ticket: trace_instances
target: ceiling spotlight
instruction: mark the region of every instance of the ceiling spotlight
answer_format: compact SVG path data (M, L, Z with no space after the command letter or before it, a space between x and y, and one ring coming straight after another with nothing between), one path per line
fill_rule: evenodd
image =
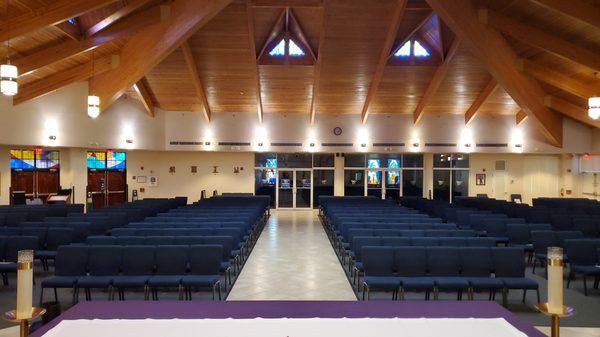
M261 142L260 141L257 145L260 147L263 147L263 143Z
M315 143L310 143L309 146L311 147L315 147Z
M203 144L206 146L210 146L211 144L211 142L209 141L207 141Z
M54 141L55 140L58 138L54 135L50 135L49 138L49 139Z
M360 146L364 148L368 145L365 143L361 143Z
M417 142L415 142L411 145L416 148L419 147L420 144Z

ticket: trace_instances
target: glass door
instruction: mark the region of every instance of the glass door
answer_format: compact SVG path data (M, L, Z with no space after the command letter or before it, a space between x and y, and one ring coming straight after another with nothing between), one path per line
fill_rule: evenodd
M385 173L385 187L384 189L385 199L389 199L398 202L400 199L400 193L401 171L391 170L387 170Z
M278 170L278 191L277 189L278 195L277 199L278 201L277 208L294 208L294 189L295 183L293 170Z
M295 208L311 208L312 192L312 172L309 170L294 170L296 183L295 186L296 189L295 194Z

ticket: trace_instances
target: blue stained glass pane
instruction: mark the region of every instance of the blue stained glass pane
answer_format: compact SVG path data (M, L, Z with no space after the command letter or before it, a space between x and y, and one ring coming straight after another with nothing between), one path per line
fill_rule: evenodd
M297 45L295 44L293 40L289 40L289 55L292 56L304 56L305 54L303 50Z
M108 152L107 153L107 169L126 169L126 153L124 152L114 152L110 151Z
M378 159L369 159L368 162L368 168L380 168L380 160Z
M388 159L388 168L399 168L400 166L400 161L397 159Z
M430 56L430 54L418 41L414 41L414 55L418 57L426 57Z
M269 55L274 56L284 56L285 54L285 41L282 39L269 53Z
M265 167L269 167L276 168L277 166L277 159L268 159L267 158Z
M387 185L390 186L394 185L398 185L399 181L400 172L398 171L388 171L387 174Z
M410 55L410 48L411 50L410 42L412 41L408 41L399 49L398 50L394 55L398 57L409 57Z
M11 169L31 169L35 168L34 164L34 151L30 150L11 150L10 153L11 157L10 158L10 165Z
M36 168L49 169L58 169L60 165L59 152L60 151L43 150L37 153L36 164Z

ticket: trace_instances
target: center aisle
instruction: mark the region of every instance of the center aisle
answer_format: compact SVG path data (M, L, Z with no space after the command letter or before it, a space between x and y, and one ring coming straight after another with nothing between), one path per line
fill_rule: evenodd
M273 211L269 220L227 299L228 300L356 300L354 293L320 223L316 211Z

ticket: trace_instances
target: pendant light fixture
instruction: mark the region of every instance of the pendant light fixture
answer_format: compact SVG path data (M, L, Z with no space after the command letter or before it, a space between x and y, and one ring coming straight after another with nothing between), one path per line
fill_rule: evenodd
M588 113L589 117L595 120L599 119L600 117L600 99L599 95L594 97L590 97L588 103Z
M15 96L18 92L18 85L17 80L18 74L18 70L16 66L10 64L10 20L9 18L7 26L7 30L9 37L7 40L6 64L0 65L0 91L5 95L10 96ZM7 15L10 18L9 11L10 5L8 0L7 5L6 11Z
M88 116L94 119L98 117L100 113L100 98L92 93L90 91L87 98L87 112ZM94 75L94 66L95 60L94 55L94 51L92 48L92 75L89 81L89 87L91 87Z

